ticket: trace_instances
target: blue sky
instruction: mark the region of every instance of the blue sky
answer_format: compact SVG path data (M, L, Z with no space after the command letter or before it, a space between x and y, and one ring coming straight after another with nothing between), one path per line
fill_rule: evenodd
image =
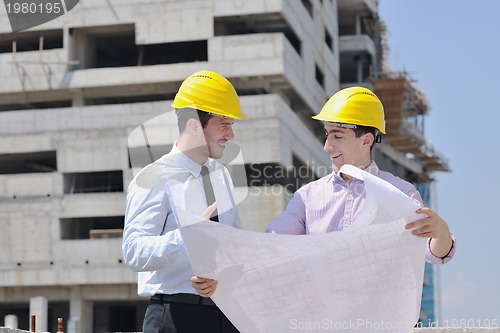
M467 1L463 0L379 0L379 15L386 24L389 32L389 65L392 70L406 70L418 81L414 84L427 96L432 108L425 122L426 136L436 149L449 158L452 173L436 173L436 209L449 224L458 241L456 257L448 264L440 267L441 299L441 321L466 320L476 326L487 325L489 320L500 320L500 220L500 178L498 172L500 164L500 150L497 145L500 140L500 33L500 1L494 0Z

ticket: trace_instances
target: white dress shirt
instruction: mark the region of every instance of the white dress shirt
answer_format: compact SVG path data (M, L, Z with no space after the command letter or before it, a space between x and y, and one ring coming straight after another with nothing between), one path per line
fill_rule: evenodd
M179 151L175 144L170 152L141 170L131 182L128 189L122 248L126 264L133 270L138 272L138 295L147 296L156 294L195 293L189 278L194 275L172 209L171 198L175 197L176 206L199 217L207 207L201 174L201 165L195 162ZM219 217L219 223L241 228L241 224L234 198L234 187L229 173L225 167L210 157L204 165L208 167L215 195ZM169 194L167 194L167 181Z

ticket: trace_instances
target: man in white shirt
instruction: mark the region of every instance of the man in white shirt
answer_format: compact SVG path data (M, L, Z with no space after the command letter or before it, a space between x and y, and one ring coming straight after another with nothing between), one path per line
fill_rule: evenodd
M205 70L193 74L182 83L172 105L176 112L180 134L171 151L139 172L128 187L123 242L123 250L125 261L132 270L139 272L138 294L151 297L144 320L143 332L239 332L209 298L215 290L217 282L194 276L178 227L174 212L177 207L200 217L216 199L215 213L209 217L213 221L241 228L238 212L234 199L234 187L227 169L215 160L223 156L226 143L234 138L232 127L235 119L246 119L241 110L238 97L231 83L221 75L212 71Z

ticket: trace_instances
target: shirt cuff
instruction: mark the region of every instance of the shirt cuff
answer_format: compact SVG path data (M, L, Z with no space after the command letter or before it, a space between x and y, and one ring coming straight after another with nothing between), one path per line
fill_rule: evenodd
M450 232L450 236L452 240L452 245L447 255L443 257L438 257L434 255L431 251L430 246L431 238L428 239L427 244L427 251L426 260L428 263L435 264L444 264L450 261L453 257L455 253L456 249L456 240L453 234L451 233Z

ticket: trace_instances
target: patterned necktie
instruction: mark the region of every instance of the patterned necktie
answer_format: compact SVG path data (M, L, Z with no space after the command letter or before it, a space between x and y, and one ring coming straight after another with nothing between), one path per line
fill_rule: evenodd
M209 171L207 167L206 166L202 166L201 173L203 181L204 190L206 198L207 204L209 206L215 202L215 197L214 192L211 181L210 180ZM217 208L211 215L210 220L217 222L219 221L218 217Z

